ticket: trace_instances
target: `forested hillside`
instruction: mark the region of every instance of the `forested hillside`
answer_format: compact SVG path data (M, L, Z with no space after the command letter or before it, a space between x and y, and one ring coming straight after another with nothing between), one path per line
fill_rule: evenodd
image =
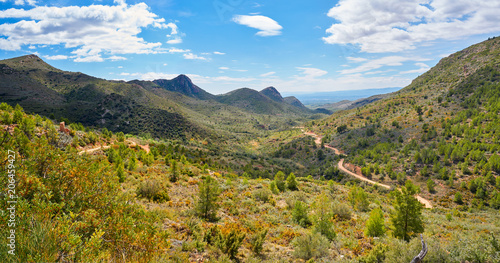
M416 79L407 87L388 98L354 110L339 112L326 120L312 123L310 127L326 135L324 141L349 153L348 161L362 168L363 174L378 181L402 184L409 179L417 181L427 198L444 207L455 207L462 211L481 209L488 207L500 209L500 175L500 38L494 38L461 51L441 60L435 67Z

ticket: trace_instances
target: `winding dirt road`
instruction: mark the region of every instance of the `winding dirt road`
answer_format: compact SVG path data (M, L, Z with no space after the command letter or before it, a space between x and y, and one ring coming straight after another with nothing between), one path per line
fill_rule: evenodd
M391 186L384 184L379 183L369 179L362 175L350 171L344 167L344 159L341 159L338 163L338 168L342 171L361 180L375 185L376 184L381 187L383 187L387 189L391 189ZM416 195L417 200L427 208L432 209L433 207L430 201L424 198L419 195ZM315 138L315 142L317 145L321 145L321 143L322 137L312 132L305 132L303 128L301 127L300 127L305 135L307 135L311 136ZM335 154L339 155L344 153L343 152L336 148L332 147L328 145L325 145L325 148L328 148L334 150ZM398 188L396 188L400 191L402 190Z
M111 147L109 146L100 146L98 147L89 149L78 152L79 155L81 155L85 153L89 154L102 149L103 150L108 149ZM131 140L126 140L124 141L129 143L129 147L134 147L138 146L144 150L148 153L150 152L150 148L148 144L146 145L139 145L135 142Z
M106 150L104 149L108 149L111 147L109 146L100 146L95 148L84 150L79 152L78 155L81 155L85 153L91 153L97 151L101 149Z

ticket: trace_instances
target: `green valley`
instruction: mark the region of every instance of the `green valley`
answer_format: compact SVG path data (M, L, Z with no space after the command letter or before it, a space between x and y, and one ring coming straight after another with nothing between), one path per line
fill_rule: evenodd
M0 154L3 170L1 179L0 256L3 262L401 262L409 263L422 250L421 235L428 249L423 262L500 262L500 45L500 38L493 38L444 58L434 67L397 92L362 101L330 115L308 109L295 97L282 97L276 88L269 87L261 91L244 88L220 95L212 95L196 85L185 74L170 80L141 81L111 81L54 68L34 54L0 61Z

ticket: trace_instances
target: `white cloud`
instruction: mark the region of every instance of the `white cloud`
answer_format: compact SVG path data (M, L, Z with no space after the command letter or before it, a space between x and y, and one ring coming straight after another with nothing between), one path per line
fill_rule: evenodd
M348 60L351 62L357 63L366 61L369 59L357 57L347 57L347 61Z
M226 53L216 51L214 52L213 53L213 54L218 55L225 55Z
M217 82L227 82L233 83L246 82L250 82L256 80L255 78L237 78L226 76L221 76L217 77L211 77L210 80Z
M177 44L181 44L183 42L182 38L178 37L174 38L170 40L167 41L167 44L173 44L171 45Z
M17 5L24 5L26 4L34 6L36 5L36 0L15 0L14 4ZM1 2L6 2L6 0L2 0L4 1L0 1Z
M309 79L320 77L327 74L329 72L320 69L307 67L296 67L296 69L301 70L304 76L299 77Z
M166 35L168 36L166 37L171 38L166 42L169 44L179 44L183 42L182 37L185 35L182 33L180 33L177 25L173 23L168 23L166 26L166 27L171 29L171 33Z
M150 11L148 6L144 3L132 5L127 5L122 1L115 1L120 5L110 6L100 5L59 7L53 6L40 6L30 9L10 9L0 11L0 19L19 20L16 22L0 24L0 49L7 50L19 50L25 45L62 45L66 48L73 49L72 53L76 55L75 61L102 61L101 55L132 54L147 54L163 52L161 48L162 43L154 42L149 42L138 36L144 28L151 27L161 29L170 29L173 35L178 32L174 23L165 23L165 19L159 17Z
M420 74L425 72L429 70L430 68L427 64L423 63L415 63L415 65L420 67L419 69L411 70L400 72L400 74L413 74L417 73Z
M108 58L109 60L116 61L127 60L127 58L120 56L112 56Z
M43 57L48 60L63 60L68 59L68 56L64 55L55 55L53 56L47 55Z
M246 72L249 70L239 69L232 69L228 67L219 67L220 70L232 71L239 72Z
M183 54L184 58L190 60L207 60L207 58L200 56L197 55L192 53L185 53L187 54Z
M105 60L99 55L92 55L94 56L78 57L75 59L73 60L76 62L102 62Z
M262 74L259 76L264 77L268 77L273 75L277 73L275 72L269 72Z
M188 49L186 49L171 48L167 50L167 53L186 53L192 51Z
M386 66L399 66L403 65L403 62L412 61L426 61L426 59L415 57L392 56L387 56L389 57L384 57L372 60L367 61L356 68L350 69L341 70L340 73L343 74L350 74L366 72Z
M260 30L256 35L264 37L281 35L281 30L284 28L274 20L268 17L260 15L255 15L251 16L245 15L235 15L232 20L237 23L243 25Z
M361 51L374 53L393 52L414 49L420 44L439 39L450 40L463 38L471 35L500 32L500 2L487 0L435 0L431 1L425 0L342 0L329 11L327 15L339 21L326 30L328 36L323 38L326 43L333 44L350 44L359 45Z

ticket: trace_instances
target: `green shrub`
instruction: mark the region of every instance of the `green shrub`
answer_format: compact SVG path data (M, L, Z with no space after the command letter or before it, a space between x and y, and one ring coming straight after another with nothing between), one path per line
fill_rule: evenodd
M338 219L343 220L349 220L351 219L352 211L351 209L347 204L338 202L339 201L334 201L331 206L333 215L337 217Z
M279 189L278 189L275 181L272 181L269 186L270 191L274 194L279 194Z
M263 245L265 241L266 236L268 232L268 230L266 229L255 234L251 237L249 241L252 251L255 255L260 255L263 249Z
M228 255L231 259L235 260L239 249L246 235L243 233L238 234L239 230L233 228L229 231L221 231L218 226L214 225L204 234L203 241L210 245L213 245L221 250L223 253Z
M350 190L349 193L348 198L352 206L357 210L363 212L363 211L367 211L369 206L369 203L366 192L362 188L355 185L353 185Z
M160 183L155 180L147 180L141 183L140 183L138 187L136 192L138 197L141 197L146 198L151 201L158 202L165 202L170 200L167 191L164 187L162 187Z
M13 121L9 113L8 112L4 112L2 115L2 123L6 125L8 125L12 124Z
M295 257L305 260L309 260L313 258L320 258L325 257L328 253L328 248L330 243L327 238L322 235L318 233L307 233L307 234L297 237L291 242L294 248L294 252L293 253Z
M460 192L456 192L454 196L454 202L458 204L463 204L462 195Z
M271 190L270 190L266 188L256 189L252 194L253 198L259 201L265 202L269 202L271 195L272 195Z
M384 262L384 261L386 257L386 253L389 249L387 245L385 244L379 243L365 256L358 258L359 262L362 263L375 263Z

